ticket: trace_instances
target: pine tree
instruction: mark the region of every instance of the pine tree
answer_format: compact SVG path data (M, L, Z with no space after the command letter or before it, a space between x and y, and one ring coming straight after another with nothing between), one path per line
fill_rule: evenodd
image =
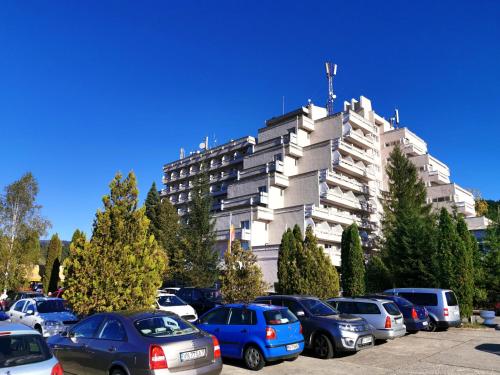
M62 253L62 244L57 234L54 234L51 238L48 246L47 257L45 265L45 270L43 280L44 288L45 292L52 292L56 290L58 286L59 278L59 272L60 260Z
M179 217L173 205L166 199L161 200L160 196L157 190L154 181L145 201L145 209L146 215L150 220L150 233L152 233L160 246L164 249L169 260L169 275L172 280L182 283L184 279L184 274L185 262L184 255L180 246L179 247L181 232L181 228L179 222Z
M156 290L161 286L163 272L167 266L167 258L153 236L149 234L149 221L145 214L145 208L138 208L138 193L135 176L132 171L124 180L119 172L110 184L110 194L103 197L104 210L97 212L90 241L85 241L81 236L77 236L72 244L71 254L66 263L69 271L65 296L75 311L80 314L87 314L96 312L148 308L154 301Z
M341 276L343 295L346 296L350 296L363 295L365 292L365 274L364 255L357 225L354 223L345 228L342 234L341 245Z
M303 244L304 251L308 253L307 257L309 261L307 275L302 275L302 278L306 279L309 289L304 292L304 294L314 295L322 299L337 297L339 293L339 277L336 269L328 255L326 255L322 247L318 246L317 241L311 226L307 226L305 237Z
M463 317L468 318L472 316L473 310L473 301L475 292L474 277L474 252L477 248L477 242L474 236L469 231L464 219L461 215L457 217L457 222L456 226L458 235L461 239L463 245L456 250L460 251L463 250L463 254L457 253L454 259L455 261L455 268L457 283L455 293L456 291L460 306L460 312Z
M366 269L366 291L369 293L379 293L384 291L393 287L391 279L391 275L389 270L384 263L380 256L376 255L369 260Z
M456 227L452 217L445 208L442 208L439 215L438 234L437 240L438 244L437 251L437 259L439 267L439 283L441 288L449 288L454 289L456 286L456 267L454 258L456 254L463 251L463 249L458 250L458 247L463 247L463 244L456 231Z
M257 258L251 249L245 250L242 248L240 242L237 240L232 243L231 250L226 252L224 256L224 271L222 277L222 284L221 291L225 302L230 303L238 302L249 303L265 292L267 286L263 279L262 271L257 263Z
M219 254L214 247L215 245L215 233L214 229L215 223L211 215L212 201L209 190L209 183L207 174L203 172L197 178L191 191L192 197L187 215L187 219L183 227L182 249L185 257L185 269L187 281L192 285L198 287L212 287L218 278L218 270Z
M277 275L278 281L276 287L276 292L283 294L295 294L299 293L299 273L296 261L296 252L297 250L296 239L291 229L289 228L283 233L278 254Z
M431 211L431 206L426 203L426 187L418 177L416 168L402 152L400 148L396 146L389 156L388 163L386 170L389 178L389 190L384 203L384 217L382 222L384 239L382 246L383 260L393 276L394 283L399 287L409 286L418 287L432 287L436 286L435 273L436 248L435 235L435 221Z
M488 291L488 301L492 304L496 302L497 297L500 293L500 224L496 223L488 227L485 243L487 251L483 258L484 280L485 289Z

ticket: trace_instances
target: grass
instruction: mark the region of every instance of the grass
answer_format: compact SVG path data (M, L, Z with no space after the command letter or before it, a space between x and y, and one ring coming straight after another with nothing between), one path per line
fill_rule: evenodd
M483 329L488 328L488 327L480 323L475 322L473 323L463 323L460 328L481 329Z

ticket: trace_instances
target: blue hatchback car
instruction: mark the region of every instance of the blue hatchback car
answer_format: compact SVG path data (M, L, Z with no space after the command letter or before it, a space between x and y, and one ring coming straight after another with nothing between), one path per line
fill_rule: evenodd
M297 358L304 348L304 341L301 324L295 315L285 307L255 304L228 304L211 310L199 318L197 325L201 329L216 336L219 340L222 356L234 358L243 359L247 367L252 370L261 370L267 361L274 361L284 359L292 360Z

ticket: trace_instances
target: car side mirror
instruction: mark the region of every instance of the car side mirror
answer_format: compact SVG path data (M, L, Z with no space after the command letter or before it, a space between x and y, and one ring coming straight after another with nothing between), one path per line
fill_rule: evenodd
M296 316L299 317L303 317L305 316L305 312L301 310L299 310L296 312Z
M34 311L31 309L30 309L26 311L26 314L29 315L34 315Z

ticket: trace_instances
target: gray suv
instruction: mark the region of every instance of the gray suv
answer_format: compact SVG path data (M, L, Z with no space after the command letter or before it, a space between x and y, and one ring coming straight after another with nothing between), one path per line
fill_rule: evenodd
M334 298L327 301L327 302L342 313L350 314L365 319L374 329L373 334L377 340L383 340L392 339L406 335L406 328L402 314L397 306L393 301L375 298Z
M351 315L341 314L330 306L315 297L302 296L274 295L273 296L259 297L254 302L286 307L298 317L302 326L305 343L305 347L313 350L317 357L325 359L333 357L336 352L353 352L372 347L374 344L374 339L372 334L372 330L365 320Z
M445 289L423 288L395 288L384 291L385 294L395 295L403 297L416 305L425 306L429 314L429 330L434 331L437 329L445 329L452 327L460 326L461 322L459 306L456 296L452 290Z

